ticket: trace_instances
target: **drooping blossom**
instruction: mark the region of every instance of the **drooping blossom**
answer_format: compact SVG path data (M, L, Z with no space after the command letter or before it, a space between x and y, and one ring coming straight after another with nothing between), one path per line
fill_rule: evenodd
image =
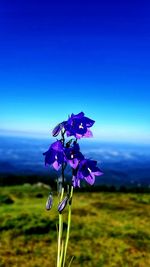
M61 166L61 165L64 161L64 155L63 146L61 141L57 141L55 142L50 146L49 150L42 154L45 155L45 165L50 164L48 165L53 165L53 166L57 171Z
M80 160L84 159L84 157L80 151L80 149L79 144L78 144L75 142L72 143L74 144L70 147L66 147L64 150L65 156L67 161L73 169L76 169L78 165Z
M97 161L87 159L83 159L79 164L78 170L75 182L77 183L75 184L79 184L79 180L83 179L87 180L85 181L91 185L93 185L95 181L95 176L99 176L103 174L99 168L97 166Z
M66 131L67 136L74 136L78 139L80 139L82 137L91 137L93 136L92 133L89 128L92 127L95 121L90 119L90 118L85 117L83 112L78 113L80 114L75 115L72 113L68 120L64 125L64 127Z

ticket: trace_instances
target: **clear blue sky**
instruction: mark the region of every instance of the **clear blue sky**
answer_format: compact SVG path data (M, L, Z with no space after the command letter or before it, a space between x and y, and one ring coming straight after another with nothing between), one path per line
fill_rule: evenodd
M103 140L125 140L150 143L150 1L106 1L56 1L44 1L23 0L15 1L8 0L0 2L0 129L10 132L34 132L48 135L53 126L58 122L66 118L70 113L84 111L86 115L96 120L93 134Z

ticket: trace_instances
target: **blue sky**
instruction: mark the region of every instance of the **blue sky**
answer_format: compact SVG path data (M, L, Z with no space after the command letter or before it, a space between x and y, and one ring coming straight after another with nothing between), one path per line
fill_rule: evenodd
M42 134L46 136L56 123L65 119L71 112L76 113L83 111L96 122L93 130L96 137L102 140L113 140L150 143L150 74L150 3L146 1L48 1L6 1L0 2L0 112L0 130L10 133L18 132Z

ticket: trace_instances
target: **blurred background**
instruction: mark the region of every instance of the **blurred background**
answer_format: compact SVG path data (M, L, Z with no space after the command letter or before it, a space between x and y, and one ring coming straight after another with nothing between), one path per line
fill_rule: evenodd
M95 159L105 175L97 178L93 191L112 191L145 193L150 191L150 41L150 4L146 1L113 1L109 0L103 1L33 1L6 0L0 2L0 169L1 211L2 217L0 223L2 233L0 247L0 266L54 266L55 250L53 246L53 240L42 234L48 234L50 226L47 222L43 208L49 189L41 186L52 184L53 178L57 178L57 173L44 166L43 154L53 142L51 132L57 123L67 119L71 113L76 114L83 111L86 116L96 121L92 129L93 139L82 139L80 143L82 152L88 157ZM81 239L74 266L124 266L150 266L150 257L148 252L150 248L150 235L148 228L150 200L149 195L110 195L98 193L94 193L95 204L89 204L96 210L89 214L88 205L80 209L81 202L88 203L89 195L84 194L85 200L78 192L81 201L76 208L75 216L82 217L92 225L93 221L101 223L94 225L88 236L86 231L77 228L72 238L72 245L77 239ZM96 258L93 250L82 252L82 239L89 245L91 240L93 248L97 251ZM52 242L52 249L48 252L46 248L48 242ZM108 221L112 223L114 231L109 229ZM74 247L73 244L68 254L73 255ZM121 220L122 216L121 210L124 210L124 222ZM25 217L27 220L25 224L30 228L24 228ZM50 258L46 261L46 252ZM117 198L122 204L118 206ZM33 224L38 224L36 230ZM27 249L21 250L21 245ZM101 253L96 250L100 247ZM44 259L41 263L41 254ZM27 238L33 234L32 238Z

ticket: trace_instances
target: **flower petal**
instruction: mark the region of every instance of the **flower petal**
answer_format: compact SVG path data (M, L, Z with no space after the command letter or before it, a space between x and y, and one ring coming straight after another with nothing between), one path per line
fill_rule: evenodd
M71 133L68 131L66 131L66 133L67 137L71 136Z
M86 177L83 178L88 182L86 183L89 183L91 185L93 185L95 181L95 177L93 173L90 173L90 175Z
M92 127L95 122L96 121L89 119L91 118L85 117L84 116L84 120L85 122L87 127Z
M49 150L42 154L45 156L45 165L49 164L50 165L54 162L55 158L55 151L50 148Z
M103 172L99 171L97 171L95 172L92 173L96 176L100 176L103 175Z
M75 115L72 113L71 115L71 119L80 119L84 117L84 113L82 112L79 113Z
M72 168L76 169L78 165L79 162L78 159L74 158L76 159L70 160L68 160L69 163Z
M82 137L82 135L76 133L75 136L77 139L83 138Z
M80 187L80 179L75 176L73 176L72 183L73 187Z
M83 136L88 138L93 137L93 134L91 130L87 128L87 132L84 134L85 135Z
M61 166L61 164L59 164L57 160L56 161L55 160L53 164L52 164L54 168L54 169L58 171Z
M58 140L59 141L54 142L51 146L52 149L60 152L61 151L63 151L63 147L62 142Z

